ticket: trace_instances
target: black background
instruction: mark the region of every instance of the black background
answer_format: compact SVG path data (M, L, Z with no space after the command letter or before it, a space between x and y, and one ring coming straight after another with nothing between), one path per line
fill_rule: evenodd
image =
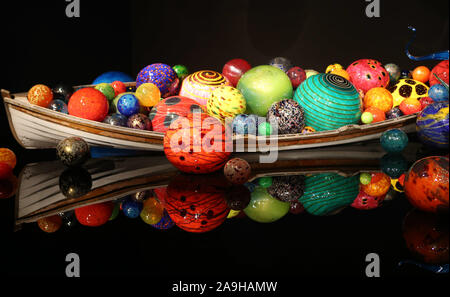
M1 74L0 87L15 92L27 91L33 84L42 83L50 86L61 81L74 85L90 83L101 73L112 70L123 71L133 76L150 63L184 64L192 71L210 69L220 71L228 60L239 57L247 60L254 66L267 63L274 56L285 56L302 68L324 71L327 65L337 62L345 67L359 58L373 58L385 63L393 62L408 70L420 65L433 67L437 61L411 62L403 52L410 35L407 26L412 24L417 30L417 39L411 50L415 56L448 49L448 0L381 1L381 18L368 18L365 14L366 2L362 0L344 1L122 1L81 1L81 18L67 18L65 14L66 2L62 0L1 3ZM397 268L398 261L411 257L401 237L401 221L411 206L403 199L397 199L386 207L369 212L347 209L337 216L323 217L289 215L274 224L259 224L246 219L230 221L211 233L197 235L174 229L168 232L158 232L139 222L121 217L110 224L96 229L76 228L71 231L48 235L31 225L16 233L11 233L13 200L0 201L1 224L6 233L1 242L1 273L12 275L45 275L64 276L64 257L69 252L78 252L82 260L82 275L146 275L176 280L180 277L233 277L277 279L283 277L299 278L306 275L349 276L364 277L365 255L376 251L382 259L382 276L411 275L434 276L417 268ZM17 175L24 164L54 158L54 151L24 151L11 136L2 104L0 118L2 128L1 146L13 149L18 156Z

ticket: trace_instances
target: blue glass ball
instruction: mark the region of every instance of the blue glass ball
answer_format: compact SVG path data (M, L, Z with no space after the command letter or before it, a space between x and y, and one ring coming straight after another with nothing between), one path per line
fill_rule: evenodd
M128 198L122 203L122 208L124 215L130 218L137 218L140 214L143 208L143 204L142 202L138 202L134 200L133 201L130 197L126 197Z
M436 84L432 86L431 86L428 92L428 96L435 102L448 101L449 99L449 93L446 87L445 87L441 84Z
M116 113L114 114L108 115L103 122L111 125L118 126L126 127L127 125L127 117L121 114Z
M97 77L92 83L92 84L96 85L100 83L111 83L115 81L130 82L134 81L134 79L129 75L123 72L117 71L110 71L102 74Z
M407 134L403 131L399 129L391 129L386 131L382 134L380 139L381 145L386 152L391 153L398 153L404 150L408 144L408 138Z
M259 119L257 115L253 114L248 115L246 114L239 114L233 119L232 126L233 132L237 134L244 135L248 134L257 135L258 127L258 123Z
M117 108L119 112L123 115L128 117L134 114L139 113L140 109L140 105L138 100L136 96L133 94L123 94L119 99L117 103Z
M173 220L170 217L167 211L165 210L164 210L162 219L156 224L152 225L151 226L157 229L164 230L166 230L172 228L175 224Z
M59 99L54 99L56 100L52 100L49 105L48 108L54 111L57 111L63 113L68 114L68 108L67 104L63 101Z
M393 179L397 179L404 173L409 169L407 160L401 154L397 153L387 153L382 157L380 161L380 165L382 172L383 172Z
M437 148L448 148L449 142L449 104L448 100L443 102L436 102L432 103L427 106L419 113L417 117L416 124L417 134L422 143L428 146L431 146Z

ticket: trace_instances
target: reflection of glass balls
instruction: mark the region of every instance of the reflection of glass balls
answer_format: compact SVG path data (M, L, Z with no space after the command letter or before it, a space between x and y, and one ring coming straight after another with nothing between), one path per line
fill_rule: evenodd
M407 134L403 131L399 129L391 129L382 133L382 134L380 139L381 145L386 152L391 153L398 153L402 151L407 147L408 143L408 138Z
M402 174L408 170L408 163L404 157L400 154L392 153L388 153L383 156L380 161L380 166L382 171L386 174L392 179L396 179L400 177L401 175Z
M75 168L70 168L66 170L60 175L59 182L59 186L62 194L68 198L76 198L84 195L90 191L92 186L92 178L90 174L86 169L79 167L73 167Z
M303 194L305 187L305 181L304 176L300 175L293 175L291 176L283 176L273 177L272 185L267 188L268 193L281 201L288 202L293 202L299 199Z

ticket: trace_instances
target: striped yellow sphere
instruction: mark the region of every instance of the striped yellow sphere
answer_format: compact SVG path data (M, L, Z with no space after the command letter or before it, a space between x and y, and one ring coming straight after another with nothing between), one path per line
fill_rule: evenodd
M184 79L182 85L179 95L189 98L194 100L203 106L206 106L208 100L211 96L213 91L217 88L221 86L231 86L230 82L221 74L215 71L209 70L202 70L191 74Z
M233 118L237 115L245 112L246 108L246 102L244 97L241 92L237 89L231 86L220 86L213 91L210 97L207 102L207 113L212 116L217 118L224 122L226 118Z

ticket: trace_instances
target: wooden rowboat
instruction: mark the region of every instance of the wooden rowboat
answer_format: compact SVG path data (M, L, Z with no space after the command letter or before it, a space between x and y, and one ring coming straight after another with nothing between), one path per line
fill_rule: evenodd
M28 164L21 171L19 177L19 183L15 199L15 226L17 231L23 223L35 222L40 218L68 211L86 205L115 200L137 192L167 186L172 178L180 172L163 156L134 156L132 157L114 157L89 160L84 166L92 178L92 186L90 191L82 196L75 198L66 198L61 192L59 185L59 178L62 172L66 169L60 161L53 161ZM349 145L326 148L306 149L300 154L293 151L280 152L278 159L275 163L259 163L259 153L241 153L236 156L247 160L252 168L251 181L259 177L272 176L329 173L334 173L344 176L352 176L361 172L369 172L380 171L380 159L385 153L379 144L368 143L361 145ZM415 160L416 153L420 145L411 142L403 153L404 158L411 162Z
M18 143L28 149L36 149L55 148L57 143L66 137L75 136L81 137L92 146L125 149L163 151L163 133L114 126L107 124L84 119L61 113L42 107L30 104L27 99L27 93L20 93L12 94L8 91L1 90L2 95L11 130ZM394 128L399 128L408 133L415 131L416 114L365 125L348 125L335 130L317 132L305 134L289 134L273 136L233 135L234 151L243 152L264 152L278 150L287 150L311 148L361 142L373 139L378 139L384 131ZM75 86L75 88L88 87L93 85ZM130 86L135 83L125 83ZM237 144L242 144L237 150Z

